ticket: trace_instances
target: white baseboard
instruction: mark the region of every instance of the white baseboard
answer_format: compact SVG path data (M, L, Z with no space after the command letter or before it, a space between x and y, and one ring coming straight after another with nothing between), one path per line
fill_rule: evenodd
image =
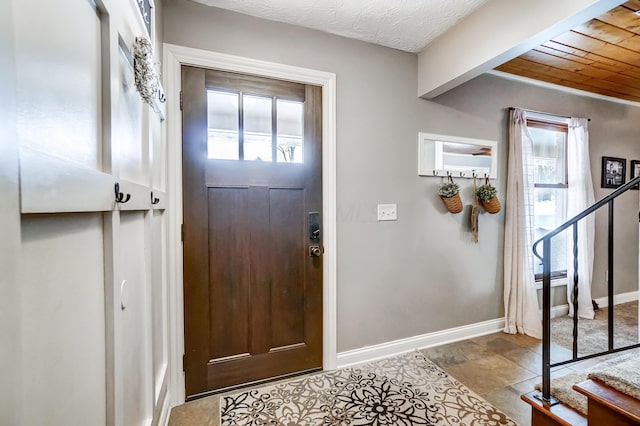
M639 300L639 291L634 291L632 292L623 293L614 295L614 305L635 301ZM600 308L608 306L608 297L603 297L595 299Z
M168 392L166 392L163 397L161 404L160 412L156 425L161 426L168 426L170 415L171 409L170 400L170 396Z
M343 352L337 354L337 367L340 368L372 361L378 359L397 355L417 349L421 349L445 344L480 336L495 333L503 330L505 322L504 318L500 318L482 322L407 338Z
M487 321L406 338L338 353L337 358L337 368L342 368L404 353L417 349L421 349L445 344L503 331L505 322L504 317ZM638 300L639 291L630 292L614 295L614 305ZM569 306L565 304L552 307L552 318L568 315ZM608 299L604 297L595 300L601 308L608 306Z
M567 304L563 304L565 305L560 305L552 307L551 312L551 318L555 318L568 315L569 311L569 305ZM542 310L540 310L540 318L542 318Z
M638 290L632 292L622 293L614 295L614 305L625 303L638 300L639 294ZM551 317L555 318L563 316L568 315L569 311L569 307L567 303L563 305L559 305L552 307L551 313ZM608 297L602 297L600 298L594 299L601 309L608 306Z

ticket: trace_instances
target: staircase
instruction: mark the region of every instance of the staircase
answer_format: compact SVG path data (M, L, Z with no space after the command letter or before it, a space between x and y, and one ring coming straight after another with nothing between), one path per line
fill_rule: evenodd
M540 392L536 391L521 396L521 399L532 407L531 416L531 426L551 426L556 425L573 426L588 425L587 418L577 411L565 404L559 403L553 405L545 404L540 398Z
M566 425L612 426L623 425L640 425L640 400L631 397L596 380L588 380L574 385L573 389L587 397L588 405L586 416L576 410L552 397L550 380L551 368L566 365L587 359L640 347L640 343L614 349L614 279L612 271L614 270L613 234L614 226L614 200L640 182L640 177L636 177L573 218L549 233L535 243L533 247L534 254L543 262L543 297L542 382L542 391L531 392L521 396L522 400L531 406L531 426ZM565 230L573 227L573 254L574 270L577 271L578 253L578 223L605 205L608 209L608 268L610 272L608 278L608 350L584 356L578 355L578 315L573 316L573 352L572 359L551 364L551 257L552 239ZM578 302L577 285L579 278L576 271L573 277L574 289L572 301L574 312L578 312ZM542 246L543 254L538 254L538 246Z
M640 425L640 401L614 389L596 380L588 380L573 386L574 390L588 397L588 425Z
M585 416L567 405L559 403L550 406L543 403L539 397L539 392L532 392L521 396L521 399L532 407L531 426L550 426L554 425L573 426L585 425L594 426L615 426L640 425L640 401L595 380L588 380L572 386L574 390L588 397L588 415Z

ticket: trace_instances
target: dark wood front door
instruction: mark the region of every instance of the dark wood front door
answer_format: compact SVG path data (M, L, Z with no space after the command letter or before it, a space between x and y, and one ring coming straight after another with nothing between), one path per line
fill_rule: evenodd
M184 279L186 394L192 397L215 390L322 367L322 231L320 217L322 211L321 184L321 91L319 87L184 66L182 70L183 151Z

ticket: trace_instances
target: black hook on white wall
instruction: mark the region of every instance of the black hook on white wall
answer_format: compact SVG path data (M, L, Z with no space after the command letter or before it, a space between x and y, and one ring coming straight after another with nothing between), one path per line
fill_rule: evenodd
M119 183L117 182L116 182L114 187L115 193L115 197L116 203L125 203L129 201L131 197L130 193L125 194L121 192L120 191Z
M154 205L158 204L160 201L161 200L157 197L154 197L153 192L151 192L151 204Z

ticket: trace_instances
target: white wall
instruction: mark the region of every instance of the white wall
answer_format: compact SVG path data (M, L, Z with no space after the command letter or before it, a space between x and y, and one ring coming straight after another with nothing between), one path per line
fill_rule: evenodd
M55 215L23 217L21 221L22 237L19 283L21 287L21 345L23 393L21 397L24 410L22 420L25 425L45 423L55 425L69 424L73 420L91 419L96 424L105 424L105 317L102 221L102 214L84 214L80 215Z
M164 126L158 115L143 103L134 86L132 71L119 52L119 38L132 51L135 37L145 33L133 0L102 0L97 12L87 0L67 0L44 3L38 0L16 0L2 3L0 13L2 63L0 69L3 97L1 107L0 188L4 193L0 211L3 226L0 241L0 325L2 378L0 404L0 423L10 425L59 425L76 424L145 425L166 423L169 408L167 301L165 217L166 150L163 138ZM119 181L122 192L133 194L130 204L115 204L114 183ZM161 25L151 33L157 53L161 51ZM18 190L23 200L30 199L30 211L38 214L21 214ZM151 191L162 200L159 205L151 206ZM18 170L18 146L23 149Z
M17 425L21 423L20 396L22 387L20 374L22 366L20 350L21 345L20 286L17 280L17 265L20 254L20 233L18 199L18 154L15 121L15 57L13 42L12 3L4 1L0 3L0 91L1 95L0 100L0 192L3 196L0 206L0 269L0 333L0 366L2 373L0 384L0 425Z
M574 101L589 108L568 110L593 117L594 137L610 125L612 116L606 111L622 111L621 119L614 119L629 131L638 109L557 94L553 96L539 89L482 76L432 101L417 99L417 59L415 55L298 27L255 18L182 0L172 0L165 4L164 32L167 43L332 72L337 74L337 91L338 313L338 351L342 352L384 342L503 317L502 251L503 247L503 213L480 216L480 243L473 244L469 228L468 208L460 215L449 215L435 192L440 179L416 176L417 135L419 131L498 140L500 147L499 189L504 195L506 171L506 139L505 108L514 105L557 112ZM376 222L376 203L398 203L398 222ZM470 204L472 199L470 180L460 180L464 204ZM620 150L632 140L619 141ZM602 151L593 150L594 163ZM529 96L539 102L524 102ZM635 257L631 246L628 258Z

